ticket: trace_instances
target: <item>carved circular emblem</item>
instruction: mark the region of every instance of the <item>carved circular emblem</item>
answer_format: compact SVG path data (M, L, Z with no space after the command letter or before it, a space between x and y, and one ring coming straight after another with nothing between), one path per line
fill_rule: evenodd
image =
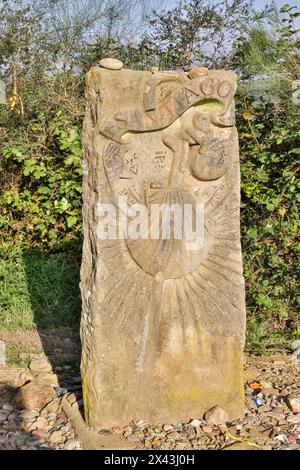
M200 217L196 213L197 208L194 196L184 191L175 189L166 191L158 190L150 190L148 196L148 207L155 205L171 209L173 205L177 206L176 214L170 212L170 218L165 219L165 222L170 220L170 226L163 227L160 220L160 225L159 230L153 238L145 239L127 239L126 243L132 257L141 268L146 272L154 276L158 274L164 279L179 278L195 271L200 264L207 255L206 239L201 231L201 237L197 239L196 231L191 236L184 233L184 221L187 216L196 222L196 217ZM148 224L150 233L153 229L153 222L156 226L157 219L153 220L151 212L149 212ZM178 231L182 228L182 236ZM189 214L185 213L188 206Z

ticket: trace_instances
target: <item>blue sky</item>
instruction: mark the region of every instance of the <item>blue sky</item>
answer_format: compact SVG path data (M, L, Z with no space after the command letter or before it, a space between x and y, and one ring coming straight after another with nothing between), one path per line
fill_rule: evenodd
M290 4L292 6L298 6L296 7L300 8L300 0L275 0L274 4L275 3L278 7L280 7L286 4ZM255 0L254 4L255 3L258 9L259 8L263 7L266 5L271 3L270 0Z
M274 2L279 8L284 5L288 3L289 4L292 6L297 6L300 10L300 0L275 0ZM258 9L262 8L266 5L271 3L273 1L271 0L255 0L254 2L256 6ZM170 0L166 3L169 4L166 6L171 6L179 2L177 1L179 0Z

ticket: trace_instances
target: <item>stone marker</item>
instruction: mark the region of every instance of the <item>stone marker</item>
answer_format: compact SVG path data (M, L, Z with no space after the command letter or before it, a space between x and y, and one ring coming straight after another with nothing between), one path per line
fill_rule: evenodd
M245 323L244 283L242 271L239 212L240 204L240 184L238 140L235 124L234 96L236 89L236 78L233 72L223 70L197 74L191 80L187 73L116 70L94 67L87 75L87 110L83 132L84 156L84 239L81 284L83 307L81 330L83 353L81 366L86 422L96 430L129 423L133 419L143 419L150 423L186 422L194 418L201 418L207 410L219 405L233 419L243 413L243 355ZM192 218L192 229L188 230Z

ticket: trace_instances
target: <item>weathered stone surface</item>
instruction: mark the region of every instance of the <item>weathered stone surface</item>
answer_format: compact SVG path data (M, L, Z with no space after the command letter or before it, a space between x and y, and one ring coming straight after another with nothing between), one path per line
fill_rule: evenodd
M51 372L52 370L51 364L48 362L46 358L37 358L32 360L29 366L30 371L34 374L47 373Z
M1 368L0 366L0 384L4 384L10 386L14 388L18 388L24 384L28 381L32 380L32 376L28 369L26 369L19 367L6 366L2 366Z
M287 404L293 413L300 413L300 396L294 396L292 395L287 397Z
M37 378L37 382L48 385L53 386L58 386L58 379L57 375L52 373L47 373L46 372L38 374Z
M297 414L289 416L290 417L287 417L286 421L289 423L297 424L300 423L300 413L297 413Z
M217 406L216 406L206 412L204 417L208 424L215 425L224 425L229 421L229 417L227 413L221 408Z
M21 408L32 410L40 410L46 405L54 398L57 396L54 390L50 385L41 384L36 378L30 382L22 386L19 390L15 401L17 405Z
M192 68L188 73L189 78L192 79L197 77L202 76L208 75L209 71L206 67L194 67L196 68Z
M233 99L236 88L236 78L231 71L210 71L191 80L185 73L169 72L145 72L122 69L118 73L96 66L87 74L87 110L83 133L84 155L84 240L81 285L83 304L81 331L83 350L81 371L87 424L95 429L109 428L142 418L151 423L187 422L193 417L201 417L205 411L217 405L223 408L231 420L244 412L242 371L245 323L244 284L242 269L239 222L240 186L238 142ZM163 234L160 226L158 238L135 238L129 234L126 238L105 239L100 229L105 218L108 235L123 218L125 210L120 197L127 198L128 205L141 204L150 211L154 204L170 208L174 203L181 208L188 204L194 216L200 204L204 206L204 236L201 244L188 245L196 238L182 239L175 236L175 217L171 218L170 238ZM101 212L101 204L111 204L117 210L111 218ZM142 235L146 225L152 229L154 222L147 214L142 221ZM131 212L129 222L135 221Z

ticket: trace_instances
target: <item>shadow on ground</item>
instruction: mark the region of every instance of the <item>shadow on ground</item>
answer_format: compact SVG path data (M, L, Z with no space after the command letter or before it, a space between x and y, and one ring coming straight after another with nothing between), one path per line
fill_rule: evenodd
M79 330L81 303L79 284L81 257L81 246L77 245L65 251L47 254L36 250L23 252L23 258L27 281L27 285L33 317L33 323L36 328L37 335L32 331L32 336L39 336L34 338L35 343L39 342L44 352L48 357L53 366L57 366L69 364L78 368L80 360L80 349Z

